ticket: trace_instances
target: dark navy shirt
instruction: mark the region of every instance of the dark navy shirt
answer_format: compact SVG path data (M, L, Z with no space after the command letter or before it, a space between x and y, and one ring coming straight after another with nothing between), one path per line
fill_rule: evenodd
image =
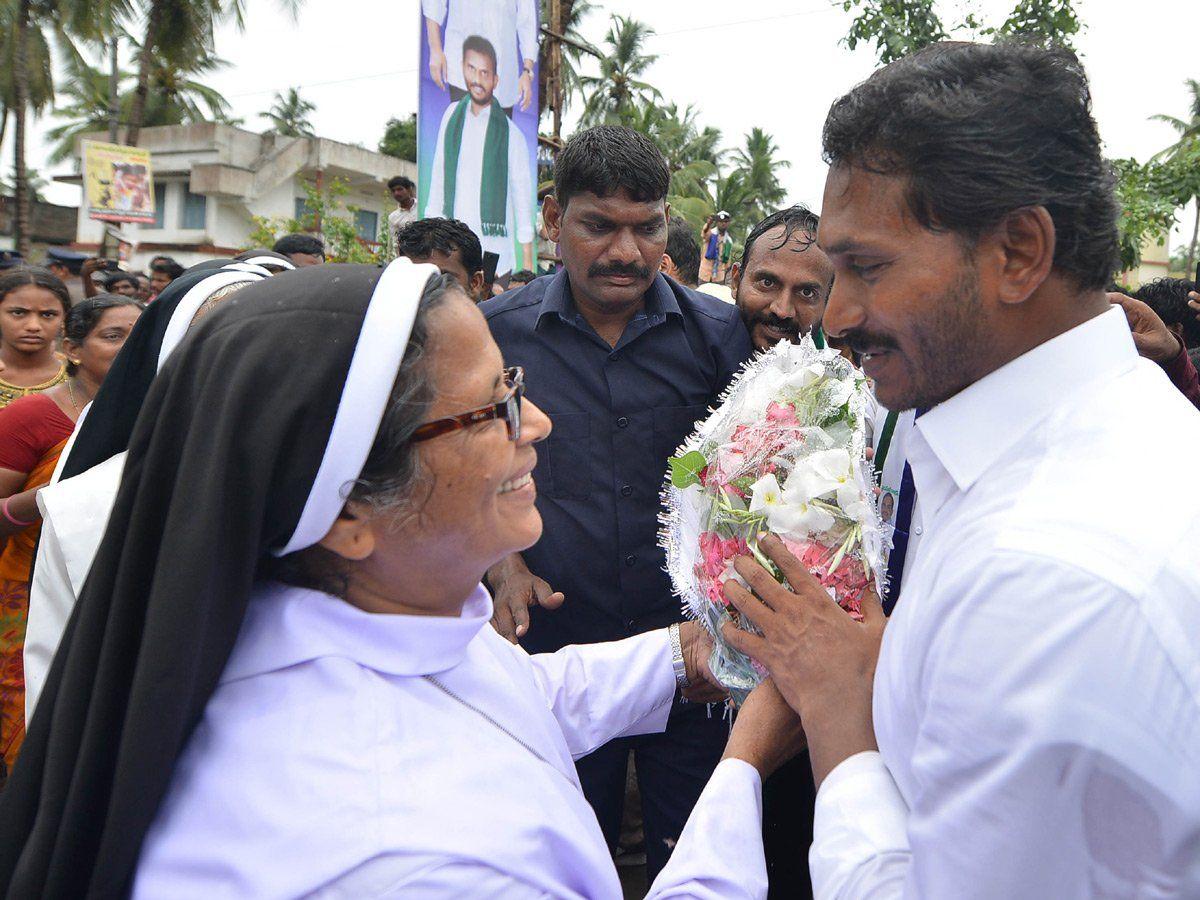
M658 517L668 459L716 401L742 363L753 354L750 338L734 306L688 289L659 274L647 292L643 309L628 323L615 348L600 337L576 309L565 270L480 305L507 364L524 366L528 398L548 414L554 424L550 438L536 445L538 461L534 474L545 532L537 544L523 554L529 569L567 597L557 612L534 608L524 646L532 652L554 650L569 644L615 640L681 620L680 601L672 593L658 539Z

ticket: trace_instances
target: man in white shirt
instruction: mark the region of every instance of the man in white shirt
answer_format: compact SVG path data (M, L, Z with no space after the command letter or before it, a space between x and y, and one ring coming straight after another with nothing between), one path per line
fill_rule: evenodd
M388 181L387 186L397 204L397 208L388 214L389 229L394 249L399 232L408 224L417 220L416 186L412 180L405 176L395 176Z
M819 792L810 865L819 898L1200 897L1200 560L1193 545L1200 528L1200 483L1177 477L1179 451L1200 443L1200 414L1173 388L1160 368L1139 357L1122 311L1111 308L1103 290L1116 263L1115 203L1082 68L1070 50L943 43L886 67L833 105L823 133L828 175L818 240L834 262L836 278L823 323L860 354L886 408L920 410L905 448L921 503L922 537L888 626L876 606L861 625L845 617L776 541L763 540L795 591L785 590L749 559L737 564L759 599L731 582L729 597L764 633L731 632L729 638L764 664L804 723Z
M505 114L494 94L499 83L496 51L489 41L476 34L463 40L463 68L470 93L447 108L440 125L430 177L430 189L424 215L457 219L467 224L481 239L483 251L497 253L496 279L515 269L514 239L521 244L521 269L533 269L534 197L530 162L524 135Z
M537 8L534 0L422 0L421 7L425 18L430 74L437 86L448 89L452 101L458 101L468 90L468 81L462 63L464 42L471 35L481 36L495 48L497 59L495 71L497 76L496 99L509 114L516 107L523 111L529 110L533 101L535 82L534 75L538 51Z

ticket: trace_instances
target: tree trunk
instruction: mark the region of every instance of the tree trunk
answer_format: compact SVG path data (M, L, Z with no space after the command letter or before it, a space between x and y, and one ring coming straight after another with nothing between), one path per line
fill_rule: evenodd
M136 146L138 141L148 95L151 64L160 29L163 12L163 0L153 0L147 20L146 29L139 58L138 79L131 107L126 137L126 143L131 146Z
M118 56L118 43L117 38L113 37L110 42L110 73L108 91L109 121L109 143L117 143L119 135L119 79Z
M14 170L15 194L14 240L16 250L27 258L30 252L30 202L25 148L27 115L29 107L28 35L30 12L30 0L20 0L17 24L14 73L15 113Z
M1195 277L1194 266L1196 262L1198 245L1198 237L1200 237L1200 195L1195 198L1197 213L1187 257L1184 278L1189 280ZM1198 285L1196 290L1200 290L1200 285Z

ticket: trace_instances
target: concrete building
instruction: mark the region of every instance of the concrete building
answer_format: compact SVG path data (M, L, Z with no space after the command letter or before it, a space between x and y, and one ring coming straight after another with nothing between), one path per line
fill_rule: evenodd
M218 123L152 127L142 129L138 145L151 151L157 219L153 225L123 225L123 234L136 243L126 266L142 270L153 255L170 255L186 266L210 257L236 254L247 247L254 224L252 217L299 218L305 214L305 182L321 184L338 177L349 185L349 193L340 202L361 208L352 216L360 238L375 243L381 225L395 205L386 188L387 179L399 174L417 179L416 164L355 146L317 137L282 137ZM81 203L77 217L75 248L85 252L96 252L106 223L88 218L86 204ZM81 186L82 176L76 174L57 176L55 180ZM86 134L82 139L107 140L106 133Z

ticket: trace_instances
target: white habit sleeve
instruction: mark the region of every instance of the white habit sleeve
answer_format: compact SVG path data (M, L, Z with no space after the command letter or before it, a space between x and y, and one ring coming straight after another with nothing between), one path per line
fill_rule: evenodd
M535 676L562 731L572 756L577 759L617 737L660 732L665 729L676 687L671 661L671 650L666 628L619 641L566 647L554 653L529 656Z
M761 779L756 769L742 760L728 758L718 765L690 816L670 859L651 887L647 900L666 898L696 898L702 900L747 900L766 897L768 882L762 838Z
M39 495L38 502L44 517L38 545L33 579L31 585L23 658L25 685L25 711L26 723L30 721L57 648L74 605L75 595L62 545L55 531L52 518L45 518L45 508Z

